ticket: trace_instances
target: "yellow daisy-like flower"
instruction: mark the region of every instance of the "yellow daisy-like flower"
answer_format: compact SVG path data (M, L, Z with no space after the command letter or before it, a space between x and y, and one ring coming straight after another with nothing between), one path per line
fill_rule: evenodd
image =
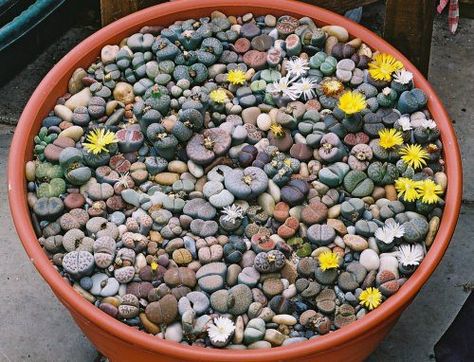
M159 266L157 262L153 261L150 265L150 266L152 270L152 271L156 271L157 270Z
M90 132L86 138L88 142L84 142L82 145L89 153L98 154L102 152L109 152L107 147L111 144L119 142L114 132L100 128L102 129L96 129Z
M403 69L403 64L392 56L388 54L383 53L379 53L373 57L373 61L368 64L369 69L369 73L372 78L376 80L385 81L390 81L392 78L392 74L397 71Z
M421 147L422 146L418 145L406 145L400 149L399 154L401 155L401 159L408 165L415 169L421 168L424 165L426 165L426 161L429 157L428 152Z
M382 300L382 295L378 288L368 287L360 293L359 298L359 304L369 309L370 310L372 310L376 308L381 304Z
M270 127L270 131L277 137L282 137L284 134L284 130L282 126L280 124L276 123L272 123Z
M416 200L420 197L418 190L418 182L406 177L399 177L395 182L395 187L398 193L398 197L403 197L403 201L412 202Z
M335 79L326 79L321 82L321 89L324 94L325 95L331 97L336 96L340 94L344 91L344 85L339 80Z
M378 133L380 140L379 142L380 146L386 149L389 149L403 144L403 140L402 133L399 131L395 129L387 129L385 128L381 130Z
M228 101L229 99L225 90L221 88L219 88L210 92L209 96L211 100L212 101L216 103L224 103Z
M350 115L357 113L365 109L367 105L365 98L361 93L354 91L348 91L343 94L339 99L338 106L345 114Z
M318 255L319 266L321 270L325 271L329 269L339 268L339 256L337 253L330 251L325 251Z
M245 83L246 79L245 72L239 69L232 69L234 70L230 70L227 75L227 81L235 85L242 85Z
M422 202L429 204L437 203L440 199L439 195L443 193L442 187L434 182L434 181L430 179L426 179L418 182L417 189Z

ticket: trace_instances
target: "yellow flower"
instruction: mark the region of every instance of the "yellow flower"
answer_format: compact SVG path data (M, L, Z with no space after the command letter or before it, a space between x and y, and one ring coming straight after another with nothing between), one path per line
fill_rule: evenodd
M209 96L212 101L216 103L224 103L228 101L229 99L225 90L221 88L219 88L210 92Z
M442 187L434 182L434 181L430 179L426 179L418 182L417 188L422 202L429 204L437 203L441 199L438 195L443 193Z
M96 129L90 132L86 138L88 142L84 142L82 145L89 153L98 154L102 152L109 152L107 146L113 143L117 143L118 141L114 132L100 128L102 129Z
M245 72L239 69L234 69L229 71L227 77L227 81L235 85L242 85L245 83L246 79Z
M277 137L281 137L284 135L284 131L282 126L280 124L276 123L272 123L270 127L270 131Z
M399 177L395 182L395 187L398 193L398 197L403 197L403 201L412 202L420 197L418 190L418 181L415 181L409 178L403 177Z
M330 97L340 95L344 89L344 86L339 80L335 79L327 79L322 82L321 83L321 89L324 94L325 95Z
M368 287L360 293L359 298L359 304L369 309L370 310L372 310L378 307L381 303L382 299L382 295L378 288Z
M152 270L152 271L156 271L157 270L159 266L157 262L153 261L150 265L150 266Z
M318 257L319 265L321 270L325 271L329 269L339 268L339 256L337 253L330 251L325 251L318 255Z
M394 72L403 69L403 64L392 56L384 53L379 54L375 55L372 62L368 64L369 69L369 73L372 78L376 80L386 81L390 81Z
M339 99L338 106L342 111L348 115L351 115L359 112L365 109L367 104L365 98L361 93L354 91L348 91L342 95Z
M416 169L420 168L424 165L426 165L426 161L429 157L428 152L421 147L422 146L418 145L406 145L400 149L399 153L402 157L401 158L406 164Z
M384 128L378 132L380 139L379 143L382 148L388 149L392 148L396 146L402 145L403 143L402 133L399 131L395 129L388 129Z

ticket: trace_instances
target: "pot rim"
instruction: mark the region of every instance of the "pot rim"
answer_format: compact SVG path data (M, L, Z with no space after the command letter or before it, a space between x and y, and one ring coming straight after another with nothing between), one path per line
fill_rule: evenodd
M75 47L53 67L38 86L25 107L19 121L11 144L8 165L8 188L10 208L17 233L31 261L63 304L107 333L151 352L162 353L180 359L202 359L231 361L238 358L244 361L260 361L270 359L287 359L331 349L358 337L381 324L388 316L403 310L414 297L435 269L448 246L456 225L462 199L462 167L459 147L454 130L445 108L429 83L408 59L385 41L367 29L342 16L316 6L295 1L253 0L201 0L179 0L150 7L123 18L97 31ZM153 19L181 12L189 13L193 10L208 10L210 14L213 10L220 9L227 13L240 12L242 8L259 13L283 12L302 17L307 15L319 24L340 25L347 29L351 37L358 37L373 49L393 55L404 64L406 69L413 73L415 85L424 90L429 99L428 107L441 132L448 185L445 195L445 206L438 232L431 248L418 268L400 289L377 308L362 318L341 329L308 341L264 350L222 350L183 345L161 339L128 326L106 314L78 294L61 276L47 257L40 245L34 231L27 202L24 163L32 158L26 141L35 128L32 121L46 105L50 90L56 86L59 79L66 75L71 75L74 70L71 66L75 58L79 59L98 43L104 46L113 34L154 23Z

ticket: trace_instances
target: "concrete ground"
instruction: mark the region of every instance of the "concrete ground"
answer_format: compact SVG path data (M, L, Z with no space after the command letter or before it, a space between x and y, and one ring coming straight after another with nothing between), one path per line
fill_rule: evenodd
M474 245L471 238L474 233L474 146L472 142L474 135L474 126L471 120L474 109L471 99L473 88L474 69L469 63L474 57L474 46L472 35L474 31L474 20L462 19L458 33L454 36L447 32L447 18L438 18L435 23L430 73L430 80L445 103L454 123L462 149L465 181L464 202L455 235L442 261L428 282L408 308L390 334L369 359L369 361L417 361L422 362L434 360L433 347L460 309L468 294L462 285L474 281L474 272L470 256L474 255ZM0 248L0 279L2 283L0 294L0 361L93 361L97 354L94 348L75 325L66 310L55 297L29 261L19 241L13 226L7 203L6 170L9 145L15 128L3 125L0 129L0 183L5 186L0 188L0 232L3 237ZM14 124L28 98L43 75L70 46L89 33L90 29L73 29L10 82L0 87L0 122Z

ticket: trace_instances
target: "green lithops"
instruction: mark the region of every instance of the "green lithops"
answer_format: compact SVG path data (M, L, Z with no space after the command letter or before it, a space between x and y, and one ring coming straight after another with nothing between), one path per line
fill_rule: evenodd
M39 132L34 138L35 145L34 147L34 151L35 153L38 157L40 161L44 161L45 160L44 151L47 145L52 143L58 136L55 132L50 134L48 132L48 128L46 127L42 127Z
M46 181L50 180L54 178L62 178L64 174L64 172L61 166L47 162L42 162L37 164L35 172L36 178L37 179L41 181Z
M374 183L367 175L364 171L352 170L348 172L343 181L344 187L352 196L357 197L363 197L367 196L371 194L374 188Z
M44 197L57 197L66 192L66 182L61 178L53 178L48 182L42 183L38 186L37 191L37 195L39 198Z
M367 170L368 177L377 185L381 185L382 186L394 183L399 176L399 172L397 166L391 163L386 162L382 163L382 162L377 161L370 164Z
M336 187L340 185L343 181L347 173L349 172L350 168L348 164L341 162L337 162L329 166L321 169L318 174L319 180L326 185L332 187Z
M329 56L325 53L321 51L312 56L309 61L309 66L314 69L318 69L322 72L324 76L329 76L333 74L336 70L337 63L337 59L331 56Z

